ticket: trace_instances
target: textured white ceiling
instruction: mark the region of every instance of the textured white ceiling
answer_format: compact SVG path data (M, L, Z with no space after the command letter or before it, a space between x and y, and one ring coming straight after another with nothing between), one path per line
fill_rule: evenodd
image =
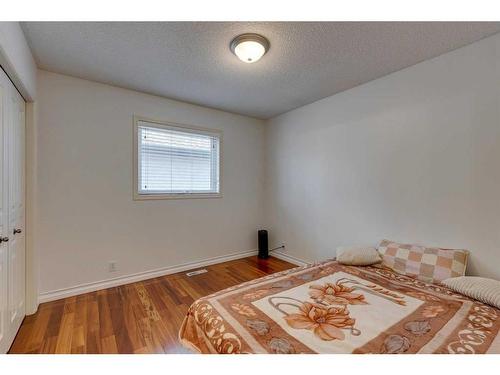
M40 68L47 70L123 87L260 118L268 118L385 75L465 45L500 31L500 23L458 23L322 22L318 23L266 22L247 23L235 22L225 23L221 22L95 23L28 22L21 24ZM269 51L258 63L246 64L241 62L229 51L229 43L234 36L247 32L255 32L266 36L272 45Z

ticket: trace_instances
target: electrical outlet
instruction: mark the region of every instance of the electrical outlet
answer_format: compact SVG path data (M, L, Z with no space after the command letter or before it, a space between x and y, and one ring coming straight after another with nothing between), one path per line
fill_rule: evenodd
M281 247L284 248L286 247L286 244L283 240L280 244Z
M117 270L117 262L115 261L110 261L108 264L108 271L111 272L116 272Z

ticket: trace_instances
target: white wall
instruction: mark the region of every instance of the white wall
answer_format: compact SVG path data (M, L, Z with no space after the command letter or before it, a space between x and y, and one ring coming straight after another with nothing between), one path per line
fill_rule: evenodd
M500 278L500 33L489 38L339 94L289 112L269 121L267 129L266 213L272 246L285 240L287 253L306 260L316 260L333 257L337 246L353 244L375 244L383 238L447 247L467 248L472 251L469 273Z
M12 80L18 89L27 101L34 101L36 96L36 81L37 67L21 28L18 22L0 22L0 64Z
M36 193L38 204L36 212L37 248L39 252L41 273L40 292L44 293L83 284L208 258L256 249L256 232L263 218L263 162L264 130L262 121L105 85L39 70L38 88L39 92L37 140L37 180ZM159 119L223 130L223 198L203 199L132 201L132 118L134 114ZM109 273L107 261L118 261L118 272Z

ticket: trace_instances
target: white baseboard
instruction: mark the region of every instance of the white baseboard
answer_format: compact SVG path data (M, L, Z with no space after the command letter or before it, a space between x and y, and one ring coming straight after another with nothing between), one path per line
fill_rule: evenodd
M278 250L270 251L270 255L282 260L284 260L290 263L294 264L298 266L304 266L310 263L298 258Z
M194 262L190 262L182 264L134 274L95 282L82 284L75 286L47 292L39 294L39 303L43 303L77 295L131 283L153 278L181 272L201 267L256 255L258 250L249 250L249 251L214 257L200 261ZM295 264L291 259L280 258L291 262ZM274 254L272 256L280 257Z

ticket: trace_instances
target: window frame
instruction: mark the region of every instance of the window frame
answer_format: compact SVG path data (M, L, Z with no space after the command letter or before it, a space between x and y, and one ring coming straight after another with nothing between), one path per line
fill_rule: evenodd
M223 180L223 134L222 130L177 123L170 121L165 121L157 120L141 116L133 115L133 200L159 200L182 199L217 198L222 198ZM166 129L178 128L195 134L216 135L219 139L219 161L218 165L219 171L219 191L216 193L197 193L193 192L183 193L141 193L139 189L139 144L138 140L139 122L145 122L149 123L154 127Z

